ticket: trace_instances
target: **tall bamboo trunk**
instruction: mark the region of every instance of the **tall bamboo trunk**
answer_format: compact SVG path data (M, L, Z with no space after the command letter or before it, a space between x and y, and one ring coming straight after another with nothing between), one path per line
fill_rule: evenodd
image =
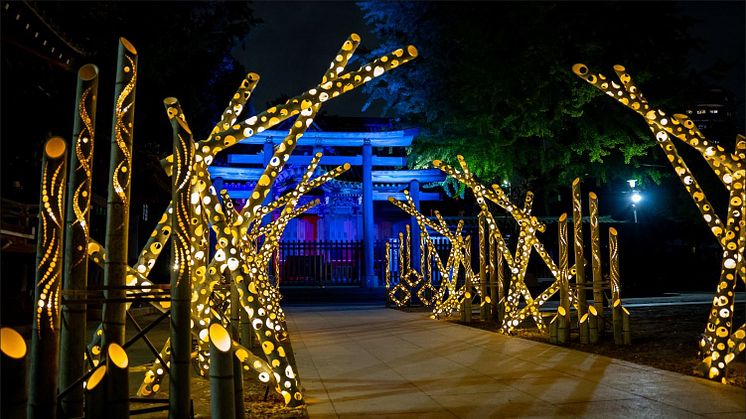
M211 324L209 329L210 347L210 372L211 414L213 418L224 418L226 419L235 417L235 411L232 344L229 332L218 322Z
M137 50L125 39L120 37L119 42L115 88L115 101L110 149L110 164L105 247L109 255L104 262L104 293L106 300L114 299L119 301L106 301L103 307L103 340L104 346L110 342L115 342L121 345L125 340L126 309L124 299L127 293L123 288L126 284L130 197L130 184L132 168L132 142L134 115L135 89L137 78Z
M593 293L594 307L596 312L597 324L597 330L604 331L604 301L602 268L601 259L600 232L598 217L598 196L594 193L590 191L589 196L590 217L591 239L592 267L593 285Z
M240 312L242 309L240 305L240 300L238 296L238 288L232 275L229 279L231 284L230 295L230 331L233 340L237 342L240 340ZM235 407L236 419L242 419L244 415L243 372L242 362L236 357L232 357L233 364L233 368L235 400Z
M490 317L490 305L486 303L487 295L487 278L488 274L487 259L488 250L485 235L486 222L482 213L479 214L478 221L479 259L479 271L481 299L480 304L480 320L485 321Z
M173 130L174 162L172 176L172 200L173 204L171 258L171 331L170 340L172 349L171 354L169 389L169 417L179 419L188 417L190 409L191 345L191 292L192 260L191 247L193 231L191 222L193 217L197 217L192 208L190 198L192 191L194 156L194 144L191 131L187 125L179 104L175 98L167 98L164 102Z
M583 319L587 312L587 304L584 261L583 238L582 207L581 196L580 179L576 178L572 184L573 212L574 236L575 273L578 314L578 319ZM579 323L579 333L581 343L587 344L589 341L589 330L587 321L583 321Z
M609 232L610 271L610 282L612 298L612 311L613 333L615 344L619 345L623 344L623 326L622 309L620 293L620 281L618 253L617 230L610 227Z
M90 230L91 177L94 148L94 137L98 80L98 70L95 65L87 64L79 69L76 93L76 107L73 126L73 142L74 152L70 153L70 171L66 212L65 253L63 288L67 298L78 299L85 297L88 284L88 245ZM84 357L86 341L86 304L64 304L62 310L60 376L59 384L61 389L67 389L85 373ZM83 415L84 394L82 386L74 386L61 401L62 409L67 417L78 417Z
M129 418L129 390L128 369L129 365L128 356L125 350L118 344L114 342L110 342L107 346L107 355L105 385L106 401L106 416L110 419Z
M52 137L45 143L42 161L41 196L37 239L35 289L35 308L32 330L30 370L30 390L27 413L29 418L57 418L57 386L60 316L60 296L62 277L66 179L67 145L61 137Z
M568 343L570 339L570 295L568 257L568 237L567 214L562 214L559 219L558 224L559 248L559 266L561 278L560 295L560 304L558 308L558 326L557 339L559 343Z

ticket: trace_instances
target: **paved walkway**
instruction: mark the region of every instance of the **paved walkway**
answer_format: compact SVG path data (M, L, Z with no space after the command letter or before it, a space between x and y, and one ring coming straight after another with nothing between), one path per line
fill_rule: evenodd
M287 306L287 318L311 418L351 417L430 418L534 417L665 418L710 417L743 419L746 411L744 390L700 379L636 364L430 319L423 313L408 313L371 306Z

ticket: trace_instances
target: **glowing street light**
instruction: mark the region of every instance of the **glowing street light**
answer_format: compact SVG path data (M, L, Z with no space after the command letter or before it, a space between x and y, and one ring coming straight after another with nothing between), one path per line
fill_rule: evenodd
M633 193L630 198L633 203L634 204L635 204L639 203L642 199L642 195L637 192L633 192Z
M635 223L638 223L636 204L642 201L643 198L641 194L635 189L637 181L636 179L630 179L626 181L632 190L631 192L630 199L632 203L633 214Z

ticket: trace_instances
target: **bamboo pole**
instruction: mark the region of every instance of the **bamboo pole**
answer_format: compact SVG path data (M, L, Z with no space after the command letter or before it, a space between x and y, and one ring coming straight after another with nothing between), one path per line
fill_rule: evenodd
M549 330L549 342L553 344L558 344L558 323L559 323L558 319L558 315L555 315L550 321L548 328Z
M504 272L503 253L497 249L497 243L493 242L494 247L495 245L497 279L498 297L499 297L497 305L498 314L498 318L501 325L505 320L505 290L506 286L505 282L506 278Z
M559 266L561 278L560 297L560 303L558 309L558 330L557 337L558 343L565 344L569 342L570 336L569 312L570 308L569 296L570 292L569 286L568 247L568 237L567 214L563 213L559 218L558 226L559 240Z
M488 271L486 259L487 255L485 232L486 225L485 224L484 214L480 212L478 219L479 260L479 272L481 297L480 308L480 319L485 322L490 316L490 305L486 303L485 299L487 298L487 279Z
M601 258L600 231L598 219L598 196L593 192L589 192L590 219L591 237L592 269L593 283L593 298L597 321L597 329L603 331L605 327L604 322L604 300L602 268Z
M385 290L386 294L385 303L386 307L390 307L390 301L389 294L391 287L391 278L390 255L390 243L386 241L385 248L384 262L385 266Z
M487 243L489 251L488 254L488 259L489 263L488 265L491 303L491 318L500 324L501 320L498 309L499 299L497 285L497 275L495 259L496 258L495 245L492 234L488 231L488 239Z
M622 325L623 345L630 345L631 343L630 315L629 311L624 307L622 305Z
M588 312L589 316L588 320L589 326L589 341L592 345L598 343L599 339L599 317L597 312L595 306L588 306L589 310Z
M106 416L112 419L125 418L129 418L129 403L128 356L123 347L114 342L107 344L107 354L105 388L106 396Z
M76 108L73 126L74 153L70 153L70 171L66 212L65 253L63 288L67 298L77 299L83 297L88 285L88 251L92 166L93 158L97 92L98 86L98 70L95 65L87 64L79 69L76 91ZM85 304L66 304L62 306L60 376L59 387L64 389L69 387L84 374L85 365L83 356L85 352L86 314L87 309ZM83 415L84 394L82 386L76 386L61 400L62 410L67 417L78 417Z
M168 98L163 101L173 130L173 145L175 162L173 166L172 181L172 199L174 211L172 216L171 271L171 326L170 330L171 358L169 388L169 418L187 418L190 411L191 347L191 278L193 273L192 234L191 219L199 216L193 213L191 201L194 158L194 144L191 132L185 121L184 115L177 100L173 98Z
M239 325L240 319L240 311L242 310L238 296L238 288L231 274L229 280L231 284L230 295L230 329L233 341L239 341L240 337L240 329ZM235 395L235 405L236 419L242 419L244 415L243 371L242 362L236 357L231 357L233 362L234 389ZM275 259L279 256L276 252Z
M97 367L84 385L85 391L85 417L93 419L96 418L101 418L105 416L105 385L104 381L107 369L106 364L102 364Z
M210 370L211 414L213 418L234 418L236 414L235 409L233 368L232 343L229 332L219 323L212 323L209 328L210 348Z
M135 89L137 78L137 52L133 45L123 37L119 41L115 90L115 103L112 127L112 136L110 148L110 163L105 247L109 256L104 262L104 295L107 300L114 299L120 300L116 302L107 301L103 306L103 340L104 346L110 342L123 344L125 340L126 308L123 300L127 293L122 287L126 285L130 197L130 184L132 168L132 144L134 115Z
M622 310L620 294L620 280L619 269L618 252L617 231L613 228L609 228L610 272L610 279L612 299L612 317L614 341L617 345L623 344L623 327Z
M584 261L583 240L582 206L581 197L580 178L576 178L572 184L573 215L574 233L575 276L578 313L578 319L582 319L587 312L587 304ZM581 344L588 344L588 322L579 322L579 331Z
M4 327L0 329L0 351L2 355L0 368L2 369L1 384L2 392L0 392L1 398L0 404L2 407L2 416L12 419L22 418L26 416L27 393L26 366L27 346L25 341L21 335L16 331L8 327Z
M67 147L62 137L52 137L45 143L42 161L41 194L36 255L35 305L36 309L32 329L30 369L30 391L27 412L29 418L56 418L57 410L57 386L60 318L60 293L62 274L65 205Z

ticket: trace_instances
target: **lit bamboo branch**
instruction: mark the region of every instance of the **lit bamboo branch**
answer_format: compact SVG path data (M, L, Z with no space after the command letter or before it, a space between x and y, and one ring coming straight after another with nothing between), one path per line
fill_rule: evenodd
M580 178L576 178L572 183L573 220L574 234L575 280L576 286L575 291L578 315L578 319L582 319L586 315L587 311L586 285L585 276L583 241L582 204L581 199ZM579 322L579 331L581 343L588 343L589 334L588 331L588 321Z
M95 65L87 64L79 69L76 91L76 109L74 114L73 131L74 153L70 153L70 171L66 212L65 253L63 287L67 298L76 299L83 297L88 285L88 241L90 234L90 221L91 183L94 146L96 107L98 83L98 70ZM63 354L85 354L86 304L65 304L62 308L61 340L60 349ZM63 356L60 361L60 387L66 389L85 373L83 356ZM63 411L70 416L83 416L84 393L81 386L76 386L61 401Z
M589 192L589 212L590 218L592 266L593 288L593 297L597 320L597 325L599 329L603 329L604 321L604 301L602 268L601 259L600 232L598 216L598 196L593 192Z
M36 256L35 295L35 315L32 327L30 369L29 375L30 389L28 404L28 417L33 418L55 418L57 409L57 383L60 318L60 294L62 282L62 269L65 211L64 201L66 190L66 174L67 147L62 137L53 137L45 142L41 165L42 169Z
M135 90L137 79L137 52L133 45L123 38L119 38L119 44L115 90L115 101L110 152L109 186L107 205L106 240L105 245L109 256L104 261L104 297L109 300L116 299L120 302L107 301L103 307L103 335L104 343L113 342L123 344L125 339L126 308L123 300L127 294L122 287L126 286L130 196L130 183L132 168L132 140L134 116Z

